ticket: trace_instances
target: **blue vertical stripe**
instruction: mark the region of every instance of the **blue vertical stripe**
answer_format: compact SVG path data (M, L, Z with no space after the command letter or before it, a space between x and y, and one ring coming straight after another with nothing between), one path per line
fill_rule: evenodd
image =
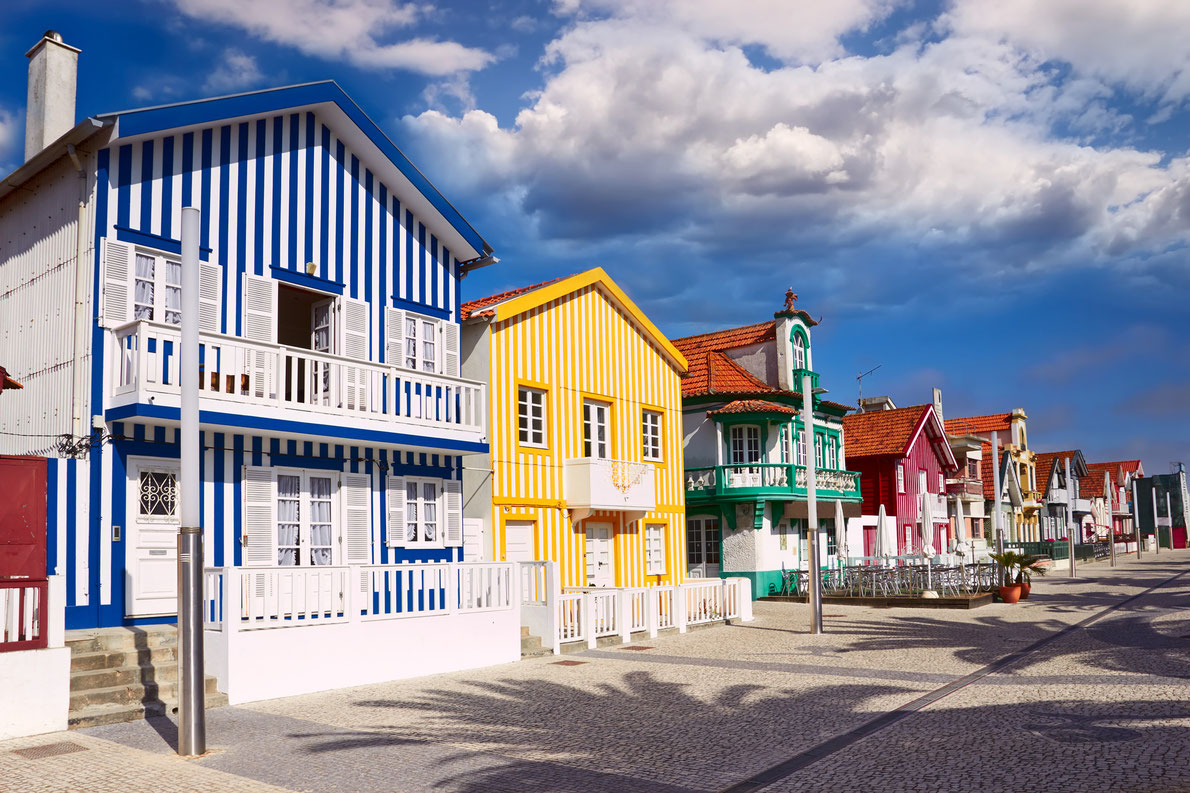
M182 137L182 207L193 206L193 194L194 146L194 132L187 132Z
M284 119L281 115L273 118L273 149L272 160L273 164L272 179L272 225L271 234L272 244L270 265L284 267L287 263L281 261L280 248L282 174L281 170L281 155L283 148L283 139Z
M349 289L351 298L358 298L359 223L359 175L360 163L356 156L352 155L350 161L350 236Z
M315 118L313 114L307 111L306 116L305 153L305 173L304 177L305 189L304 248L304 255L302 262L313 260L315 256L313 240L314 218L314 201L315 135Z
M58 491L57 468L60 460L54 458L47 458L46 465L47 498L46 521L47 531L46 554L46 572L49 576L55 574L57 554L59 518L57 507L57 495Z
M206 248L210 248L210 205L211 197L210 178L212 163L212 151L213 129L203 129L201 136L201 159L202 179L200 204L201 216L201 245Z
M329 253L329 210L330 180L330 130L324 124L321 128L321 208L322 216L316 220L321 224L322 231L320 239L319 264L319 270L321 277L325 279L329 278L330 266Z
M234 564L238 566L242 564L242 544L239 540L243 533L242 496L242 484L244 461L244 435L236 434L233 438L233 464L232 479L234 483L233 502L233 552Z
M366 200L364 210L365 214L364 235L364 256L363 261L364 265L363 280L363 299L370 302L372 298L372 292L373 248L372 243L374 227L374 206L375 202L373 173L365 168L365 186Z
M141 194L140 217L139 221L141 230L147 233L151 231L153 200L153 189L152 180L154 171L153 166L154 140L149 139L142 143L140 180Z
M130 213L132 146L127 144L119 147L118 159L117 198L117 224L126 227L130 227ZM96 297L100 294L97 290Z
M335 181L338 198L335 220L336 234L336 245L334 253L335 265L332 280L341 281L343 277L344 220L344 214L346 210L346 198L341 189L344 177L344 168L345 148L343 143L340 139L336 144L336 158Z
M173 167L175 140L174 136L164 137L162 144L162 184L160 205L162 217L161 228L161 235L166 238L172 238L172 209L174 201L173 192Z
M231 126L223 126L220 131L221 151L219 170L220 176L219 197L218 260L222 268L221 291L221 306L227 307L227 284L232 275L229 271L228 248L230 204L230 169L229 164L232 158L231 151ZM227 334L227 313L225 309L220 319L220 332Z
M417 224L418 234L418 244L417 267L419 275L419 289L417 299L423 304L428 304L427 295L427 283L428 279L426 263L426 239L427 231L425 225L419 221Z
M252 466L261 466L263 463L263 439L259 436L253 436L251 445L252 453Z
M384 324L387 318L385 310L387 303L387 279L389 262L388 255L387 225L388 213L388 200L386 187L380 183L379 190L379 243L378 262L379 272L378 295L379 307L372 315L378 319L379 327L376 334L377 338L378 361L384 362L386 358Z
M264 224L265 164L266 138L266 121L262 119L256 122L255 172L256 176L255 184L254 231L253 249L254 253L254 275L261 276L265 273L264 256L264 241L266 236Z
M237 164L238 174L236 213L237 228L235 294L243 295L243 280L246 270L247 230L247 191L249 124L245 122L239 125L238 136L238 160ZM235 335L242 336L242 322L243 310L235 312ZM226 300L223 305L223 310L226 315Z
M295 113L290 115L290 131L288 151L289 157L288 192L289 201L288 212L289 217L288 230L288 245L289 261L282 264L288 268L304 272L304 259L299 255L298 244L298 198L299 186L298 171L299 115Z
M414 219L411 211L405 210L405 217L406 251L405 259L406 279L406 289L404 293L399 295L402 299L411 300L415 298L412 292L413 284L414 262L414 242L413 229Z
M224 566L226 563L224 559L226 551L225 546L224 531L225 485L226 480L225 463L225 435L221 433L213 433L213 467L211 480L214 484L213 490L214 494L213 503L215 522L213 557L215 566Z
M430 291L426 303L440 308L444 307L438 304L438 286L440 274L440 263L437 237L431 234L430 237Z

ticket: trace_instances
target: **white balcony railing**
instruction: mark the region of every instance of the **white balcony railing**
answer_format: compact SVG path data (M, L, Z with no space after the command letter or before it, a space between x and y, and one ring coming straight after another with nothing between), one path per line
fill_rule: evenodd
M483 434L485 427L485 384L475 381L415 371L310 350L261 343L222 334L201 333L200 338L200 390L204 409L217 404L234 411L278 409L294 418L292 411L358 421L399 423L446 428ZM114 401L169 403L180 398L180 328L141 320L115 329L115 370L112 376Z
M569 509L640 511L647 512L655 509L655 477L653 464L618 460L589 458L568 459L564 463L564 496Z

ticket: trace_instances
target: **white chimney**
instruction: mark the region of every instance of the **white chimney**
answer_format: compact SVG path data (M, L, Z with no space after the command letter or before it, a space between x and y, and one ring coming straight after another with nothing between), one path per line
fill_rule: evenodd
M77 63L80 50L65 44L57 32L49 29L35 46L26 53L29 60L26 126L25 161L29 160L75 126Z

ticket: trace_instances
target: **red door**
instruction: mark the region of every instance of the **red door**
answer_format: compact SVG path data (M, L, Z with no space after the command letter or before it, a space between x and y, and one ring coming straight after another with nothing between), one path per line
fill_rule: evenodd
M23 579L44 580L46 576L46 462L44 458L30 457L0 457L0 493L4 494L0 501L0 579Z

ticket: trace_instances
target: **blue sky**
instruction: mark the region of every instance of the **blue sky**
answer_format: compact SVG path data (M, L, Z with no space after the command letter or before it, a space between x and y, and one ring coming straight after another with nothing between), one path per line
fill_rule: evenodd
M81 49L78 116L332 77L344 87L492 244L503 261L466 279L468 298L600 265L621 282L666 333L676 336L767 319L792 284L803 307L824 319L815 336L815 364L835 399L855 400L857 373L881 366L863 385L866 394L888 393L901 405L928 401L931 386L941 386L948 417L1026 408L1035 449L1082 448L1090 461L1140 457L1151 474L1165 472L1171 460L1190 460L1190 106L1190 4L1153 0L951 0L942 3L887 0L586 0L408 3L391 0L131 0L111 4L6 0L0 19L0 170L10 171L22 157L26 51L48 27Z

